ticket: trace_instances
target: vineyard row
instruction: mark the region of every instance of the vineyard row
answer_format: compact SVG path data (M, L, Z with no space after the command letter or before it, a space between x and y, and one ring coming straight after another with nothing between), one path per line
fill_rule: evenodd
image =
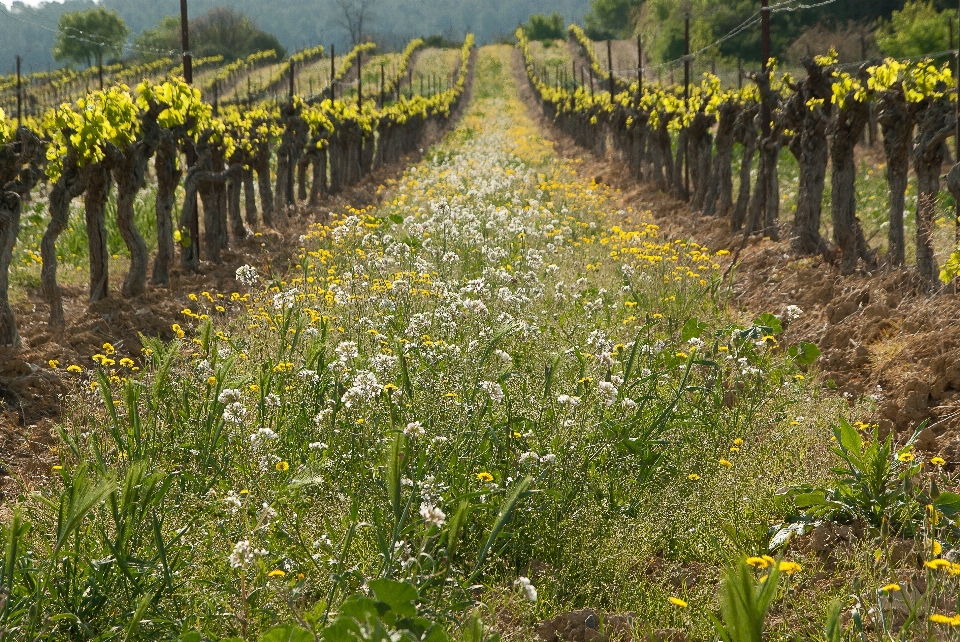
M130 268L120 292L129 298L145 292L149 259L146 243L134 223L134 200L146 184L151 159L156 177L156 224L158 244L150 281L157 286L166 285L179 243L181 268L196 271L200 260L200 219L202 215L204 259L218 263L230 240L243 239L262 222L267 227L299 201L315 204L323 194L336 193L360 180L375 167L399 161L402 155L417 148L429 122L444 124L462 101L475 39L468 34L462 47L455 85L432 96L402 97L394 104L378 107L375 100L355 101L329 100L309 104L297 96L277 108L229 106L216 115L197 89L176 78L157 84L144 81L133 91L122 85L91 93L77 101L47 112L41 119L27 119L17 128L0 112L0 345L19 345L16 321L8 299L8 272L19 230L23 199L42 181L48 181L49 221L41 242L43 296L50 307L50 325L64 326L62 295L57 280L57 238L67 227L71 201L83 197L89 251L91 303L107 297L109 283L105 215L112 187L116 186L117 226L130 253ZM178 186L185 190L179 222L172 219ZM194 160L185 172L183 158Z
M604 156L609 142L626 161L635 177L688 202L699 215L727 217L732 231L776 237L785 230L796 252L838 260L842 273L854 272L861 260L870 265L877 264L876 251L870 249L857 213L855 148L869 126L876 123L882 136L889 199L887 264L901 267L906 259L904 219L909 174L912 168L917 182L916 232L917 268L926 288L932 289L938 278L949 282L960 270L960 256L955 252L941 272L934 255L933 232L943 164L951 157L946 142L957 134L955 79L948 64L938 67L929 60L913 63L888 59L865 63L851 73L838 64L835 53L803 59L804 77L777 72L775 63L767 72L749 74L751 83L741 89L724 89L716 76L706 73L698 86L630 82L603 73L590 41L575 27L570 27L571 40L584 49L592 74L600 77L599 86L548 80L548 71L537 64L522 28L516 34L530 81L546 115L563 131L584 147ZM781 230L778 166L785 146L800 166L796 213L790 229ZM831 240L821 234L821 222L828 167L830 171ZM953 167L945 177L946 188L960 203L960 165ZM734 167L736 144L743 148L739 167ZM758 157L758 170L751 190L753 162ZM739 174L739 191L734 195L734 171Z

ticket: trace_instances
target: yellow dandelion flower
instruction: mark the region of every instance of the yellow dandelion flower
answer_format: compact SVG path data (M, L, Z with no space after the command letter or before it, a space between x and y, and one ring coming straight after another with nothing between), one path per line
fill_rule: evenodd
M679 598L671 596L667 599L670 603L679 608L687 608L689 603Z
M280 461L276 463L275 467L278 472L286 472L289 468L289 463L285 461Z
M692 473L688 475L688 480L692 481L696 481L700 479L699 475L695 473Z
M725 467L730 468L734 465L731 462L725 459L720 459L718 462L719 465Z
M285 576L286 575L285 571L278 569L274 569L276 570L272 570L268 573L268 577L277 577L281 578Z
M80 373L82 372L82 368L80 366L76 365L71 365L66 368L67 372L74 373Z
M902 589L900 585L896 583L891 583L884 586L879 589L881 592L889 594L889 593L902 591Z
M946 461L941 457L937 456L935 457L931 458L930 463L937 466L941 466L945 465Z
M50 368L55 370L57 369L59 365L59 361L54 359L48 360L48 364Z
M476 478L483 483L487 483L492 482L494 478L491 473L485 472L481 472L476 474Z

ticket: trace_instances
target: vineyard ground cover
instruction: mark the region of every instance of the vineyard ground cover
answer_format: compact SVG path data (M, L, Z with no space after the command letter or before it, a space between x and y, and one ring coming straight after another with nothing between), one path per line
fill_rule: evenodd
M445 85L449 84L449 80L459 64L459 53L457 49L451 48L427 48L418 52L413 71L415 80L418 76L430 77L434 75Z
M884 435L892 432L904 440L926 421L918 446L929 455L944 457L950 470L960 469L960 381L953 364L960 362L960 330L954 321L960 317L960 300L950 287L943 296L929 297L912 270L867 272L845 275L819 257L801 257L791 252L789 239L778 242L753 236L734 267L733 302L745 315L769 309L783 311L792 304L802 308L805 315L792 326L799 339L817 344L823 352L817 363L820 384L862 409L864 420L878 423ZM689 205L634 179L629 168L608 145L608 156L601 158L577 145L542 117L539 106L528 92L528 106L563 156L577 162L582 175L616 188L619 207L651 211L667 236L693 239L714 250L726 249L733 254L742 242L742 234L729 232L729 221L692 215ZM886 187L883 152L879 144L874 147L858 146L857 204L866 235L881 252L885 251ZM798 166L793 156L785 148L779 164L783 226L788 229L795 207ZM953 241L952 196L941 194L935 235L941 264L949 256ZM916 202L916 183L912 171L907 192L907 262L916 256L912 209ZM828 175L822 234L831 235ZM520 76L526 83L521 54L517 55ZM734 175L735 194L739 182ZM755 181L757 160L752 174Z
M379 207L360 212L343 208L304 240L283 234L288 257L307 250L285 278L262 266L249 313L191 326L183 344L157 348L137 386L78 378L63 429L69 444L48 437L30 489L56 502L87 459L98 480L127 479L148 463L151 474L178 478L157 499L123 496L144 509L146 529L132 523L121 554L155 567L156 594L131 586L145 618L131 626L127 593L99 591L104 600L83 613L105 629L116 622L147 635L196 627L212 638L241 633L253 641L265 626L297 609L313 621L315 602L361 591L362 581L384 573L420 585L422 603L437 615L477 597L508 639L529 639L535 623L585 605L635 613L631 623L660 630L656 639L706 639L716 603L716 577L730 558L764 546L768 522L782 515L781 485L820 479L829 445L824 425L838 409L836 400L815 398L793 364L760 341L732 339L738 329L756 333L762 327L725 313L720 264L698 246L659 234L648 217L617 211L614 193L558 158L526 116L510 73L512 50L502 46L481 51L476 99L460 126L385 193ZM127 581L113 561L101 561L122 513L96 507L78 520L91 528L67 528L73 578L103 586ZM829 597L815 557L790 549L804 567L781 602L776 633L809 639ZM56 536L56 511L10 481L4 490L30 505L32 568L57 569L61 563L46 554ZM163 535L176 581L168 588L153 549ZM114 421L101 400L107 387L119 413ZM158 387L177 402L153 407ZM801 402L808 418L793 425L792 410ZM138 416L144 430L120 445ZM741 373L727 343L753 370ZM739 400L728 405L723 378ZM231 436L204 441L221 428ZM61 608L59 593L43 605Z

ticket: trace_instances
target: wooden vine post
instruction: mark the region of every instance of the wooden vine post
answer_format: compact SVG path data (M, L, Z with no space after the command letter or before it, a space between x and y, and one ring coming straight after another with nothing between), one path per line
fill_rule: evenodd
M189 47L189 25L187 0L180 0L182 61L184 80L188 85L193 83L192 72L192 57ZM197 215L196 198L194 193L193 200L193 215L189 223L189 230L191 251L199 262L200 254L199 220ZM196 155L193 143L188 137L185 143L185 150L187 169L191 168L196 162Z

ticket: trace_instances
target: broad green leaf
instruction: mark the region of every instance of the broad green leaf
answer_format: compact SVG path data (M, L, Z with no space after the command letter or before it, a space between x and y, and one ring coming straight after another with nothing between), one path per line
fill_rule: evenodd
M815 344L808 342L801 342L789 348L788 353L799 365L809 365L815 362L822 352L819 349Z
M960 513L960 494L952 492L943 491L933 503L936 509L948 517L952 517Z
M685 342L692 338L699 338L708 326L704 323L699 322L699 320L695 318L690 318L684 325L681 332L681 341Z
M774 334L779 334L783 331L781 322L777 317L769 313L764 313L754 320L754 324L758 326L762 326L770 328Z
M846 420L840 417L840 427L833 430L838 442L845 451L859 455L862 453L862 439L857 431Z
M419 597L417 589L410 584L385 578L369 581L369 585L377 600L388 604L395 613L402 616L412 617L417 614L415 603Z

